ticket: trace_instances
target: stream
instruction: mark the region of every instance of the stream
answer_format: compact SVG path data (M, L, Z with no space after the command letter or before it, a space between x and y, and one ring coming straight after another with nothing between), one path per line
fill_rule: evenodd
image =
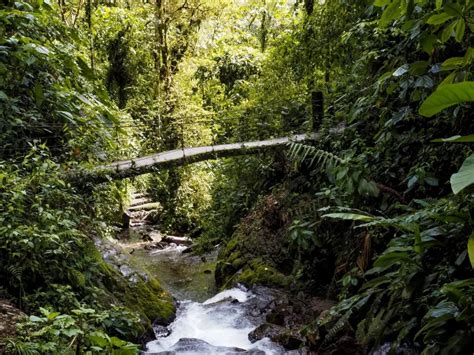
M168 327L155 326L156 339L146 344L145 354L281 354L286 353L282 347L266 338L252 343L249 339L249 333L264 322L264 308L275 299L265 288L250 291L241 286L217 293L214 278L214 266L217 255L217 250L203 255L195 255L186 252L186 247L171 244L167 248L148 251L143 249L135 250L133 254L134 259L160 280L161 284L174 296L178 303L176 318Z

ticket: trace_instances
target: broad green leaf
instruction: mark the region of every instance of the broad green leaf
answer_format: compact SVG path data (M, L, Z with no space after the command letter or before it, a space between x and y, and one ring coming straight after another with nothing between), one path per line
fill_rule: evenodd
M374 3L375 6L380 7L386 6L386 5L390 3L390 0L375 0Z
M458 172L452 175L450 179L452 189L455 194L459 193L461 191L465 188L474 183L474 152L464 161L461 167Z
M445 301L440 303L436 306L436 307L429 310L427 314L427 317L435 318L439 318L444 316L447 315L453 315L457 314L459 310L457 306L453 302Z
M42 102L44 101L44 97L43 90L41 84L37 81L36 80L34 88L34 92L36 104L37 106L41 106Z
M444 142L463 143L473 143L474 141L474 134L471 135L463 136L458 135L447 138L441 138L432 140L432 142Z
M374 217L366 215L351 213L329 213L331 214L326 214L321 217L326 218L330 218L339 219L350 220L371 221L375 218Z
M414 187L418 180L418 178L416 175L411 177L408 179L407 186L409 190L410 188L410 190Z
M374 263L374 267L387 268L397 263L403 263L401 262L409 263L413 261L412 257L409 253L405 252L391 252L387 253L387 252L380 256Z
M59 316L61 314L58 312L53 312L49 314L48 314L47 318L49 319L47 320L52 320Z
M446 60L442 63L441 68L443 70L451 70L459 68L463 66L464 66L465 60L465 58L463 57L453 57Z
M424 51L429 55L431 55L433 52L435 42L438 40L438 37L432 34L430 34L428 35L422 39L421 44L423 51Z
M93 103L85 96L81 94L78 93L77 92L75 96L79 99L84 103L87 104L85 105L93 106Z
M92 343L101 347L104 347L108 345L108 341L104 336L96 335L91 335L90 334L89 339Z
M454 71L443 80L438 86L439 89L441 87L448 84L452 84L458 73L457 71Z
M453 16L443 12L443 13L433 15L429 17L426 23L429 24L433 25L437 25L445 23L448 20L452 18L453 18Z
M425 75L418 77L416 81L414 86L417 87L432 88L434 85L434 83L430 76L426 75Z
M457 42L461 42L465 32L465 20L462 18L460 18L460 19L456 21L455 34L455 38Z
M110 339L112 344L117 347L121 347L127 344L127 342L116 337L111 337Z
M469 258L472 268L474 268L474 233L472 233L469 238L468 240L467 247Z
M385 276L378 277L369 281L364 284L363 285L361 289L364 290L372 288L376 288L381 285L383 284L390 283L392 280L388 277L384 275Z
M38 45L33 47L35 48L35 49L38 53L47 55L48 53L49 55L49 52L48 48L47 48L43 46Z
M420 75L424 74L426 71L428 66L428 62L426 61L417 61L410 64L409 69L410 74L417 76Z
M72 123L74 123L74 117L70 112L64 111L57 111L57 114L61 117L71 122Z
M389 72L386 72L380 76L377 80L379 82L383 82L392 76L392 71L387 71Z
M431 94L422 104L419 110L419 114L426 117L430 117L451 106L465 102L470 102L474 101L474 82L461 82L463 83L448 84L438 87L436 91Z
M453 16L460 17L462 16L462 9L460 5L456 3L452 2L445 4L445 12Z
M62 330L62 334L66 335L67 337L71 337L75 336L79 334L83 334L83 333L80 329L76 328L72 328L70 329L66 329Z
M453 21L453 22L446 26L441 35L441 41L444 43L453 35L454 29L457 23L457 21Z
M408 64L405 64L395 70L393 73L393 76L398 77L403 75L409 71L410 67Z
M414 0L407 0L406 3L406 8L405 12L408 18L410 18L413 12L415 6L414 5Z
M431 186L439 186L439 180L437 178L430 176L425 178L425 183Z
M464 55L465 65L467 65L469 64L473 61L474 57L474 47L469 47L466 52L465 57Z
M392 21L401 15L401 0L394 0L387 6L382 15L379 21L380 28L381 27L385 27L389 25L391 21Z

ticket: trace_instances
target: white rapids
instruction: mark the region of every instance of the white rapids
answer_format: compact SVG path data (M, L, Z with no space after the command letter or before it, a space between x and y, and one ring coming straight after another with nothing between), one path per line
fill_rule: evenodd
M251 354L264 354L273 355L285 353L283 349L278 345L265 338L252 344L247 335L259 325L256 320L246 314L249 306L245 302L256 296L247 291L238 288L234 288L220 293L202 303L187 301L181 302L175 321L168 327L170 334L148 343L146 353L153 354L164 352L168 354L237 354L243 350L251 350Z

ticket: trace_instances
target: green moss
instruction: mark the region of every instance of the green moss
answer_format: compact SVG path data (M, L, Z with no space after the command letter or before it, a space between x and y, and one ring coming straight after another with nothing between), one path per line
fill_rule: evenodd
M216 267L216 283L219 288L226 288L240 282L250 286L257 284L279 287L286 287L293 283L293 278L286 276L291 273L294 268L294 259L290 253L288 237L288 228L290 224L289 215L286 205L287 200L291 198L286 187L282 187L280 192L277 191L262 199L246 217L239 224L226 246L222 248L218 258L218 263Z
M90 253L89 256L93 261L96 267L96 272L92 282L101 285L101 289L104 291L98 301L109 308L111 304L118 304L126 308L139 314L147 328L155 321L164 324L169 323L174 316L175 312L175 307L171 295L164 290L156 279L149 275L145 279L138 275L134 281L130 281L111 265L104 261L100 254L95 247L89 249Z
M241 282L248 285L253 285L257 284L269 286L275 286L284 287L288 286L290 282L289 278L281 273L273 267L264 262L262 259L256 259L251 261L247 267L245 267L243 271L237 275L235 282Z
M71 277L74 281L74 283L82 287L84 287L86 283L86 280L84 274L77 270L71 270Z
M238 259L233 260L231 266L232 264L233 268L238 269L242 267L245 263L245 260L241 258L236 258Z
M164 324L169 323L175 314L175 308L171 296L160 287L156 279L151 278L149 281L145 282L141 280L125 289L123 300L125 306L142 314L149 320Z
M237 252L233 252L227 259L228 264L229 263L233 263L236 260L241 258L241 254L240 251L235 251Z
M237 234L237 236L233 238L228 242L224 251L224 255L228 255L232 253L235 248L238 247L240 239Z

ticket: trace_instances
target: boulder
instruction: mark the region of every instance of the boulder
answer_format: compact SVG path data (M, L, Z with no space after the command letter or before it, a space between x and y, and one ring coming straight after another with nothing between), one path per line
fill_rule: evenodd
M249 341L255 342L264 338L268 338L277 343L281 345L288 350L294 350L300 348L304 343L304 338L297 332L278 325L268 323L264 323L258 327L253 331L249 335Z
M235 347L231 347L215 346L210 344L203 340L194 338L182 338L174 345L170 349L166 351L154 353L147 352L144 354L151 355L170 355L186 353L201 354L207 354L220 353L228 355L265 355L265 352L260 350L247 350Z

